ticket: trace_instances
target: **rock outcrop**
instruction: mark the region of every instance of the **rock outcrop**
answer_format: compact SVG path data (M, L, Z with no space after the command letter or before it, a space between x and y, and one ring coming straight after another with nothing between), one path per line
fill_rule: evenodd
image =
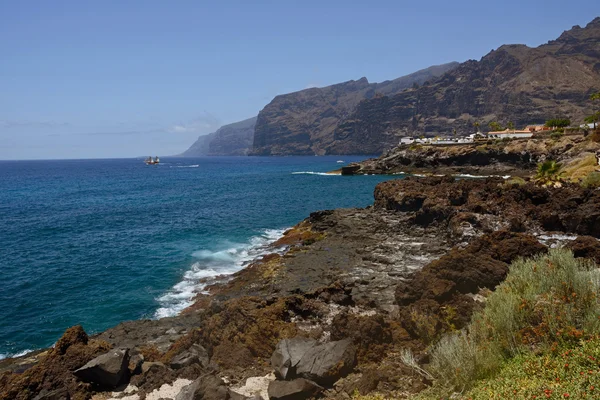
M451 145L401 145L379 157L343 166L342 174L350 175L365 174L388 174L411 173L438 174L506 175L517 175L528 176L533 173L538 163L553 159L568 169L576 169L583 173L594 169L594 156L600 148L600 143L596 142L591 135L586 137L581 133L552 138L548 135L538 138L503 141L485 141L467 144ZM581 163L588 169L579 168ZM576 179L585 176L580 174Z
M434 66L394 80L380 83L369 83L366 78L346 82L322 88L312 88L276 97L259 113L255 128L252 155L302 155L345 154L376 154L392 144L397 144L396 139L385 141L386 135L373 139L381 139L386 143L379 143L378 140L373 140L369 147L358 147L353 143L346 146L335 143L338 139L334 137L334 132L342 121L351 115L362 100L374 97L395 94L416 84L421 84L427 80L438 76L456 67L457 63L449 63L444 65Z
M215 132L206 135L200 136L193 145L179 156L183 157L216 156L246 156L252 147L256 117L253 117L242 121L222 126Z
M338 153L343 149L350 153L387 137L397 140L404 136L470 134L475 132L474 123L479 123L484 129L491 120L505 125L511 122L520 127L530 124L543 123L548 119L559 117L568 118L577 123L581 123L584 117L594 112L589 101L590 94L600 90L600 18L596 18L584 28L577 26L565 32L557 39L536 48L530 48L524 45L505 45L491 52L478 61L469 60L441 76L422 85L391 96L375 96L361 102L354 113L346 117L336 128L334 134L334 144L327 150L331 153Z
M78 369L74 371L74 375L83 381L91 383L108 388L113 388L123 381L128 372L129 354L129 349L115 349L97 357Z

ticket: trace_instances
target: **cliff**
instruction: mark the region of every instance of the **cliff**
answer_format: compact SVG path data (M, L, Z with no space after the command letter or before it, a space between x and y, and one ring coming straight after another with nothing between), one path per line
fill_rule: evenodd
M490 121L497 121L505 125L512 121L517 127L537 123L544 123L547 119L559 117L568 118L575 122L582 122L583 118L593 112L592 105L589 101L590 94L600 90L600 18L596 18L584 28L576 26L565 32L557 39L535 48L530 48L524 45L505 45L491 52L478 61L470 60L418 88L411 88L395 95L374 97L361 102L353 114L344 119L334 131L334 144L327 150L332 153L344 151L354 153L362 150L366 153L384 149L404 136L432 136L436 135L468 134L475 132L474 123L479 123L485 129Z
M276 97L259 113L255 128L252 155L299 155L330 154L335 140L333 133L342 120L351 115L362 100L381 95L391 95L444 73L456 67L457 63L449 63L438 66L434 66L394 80L380 83L370 83L364 77L356 81L350 81L322 88L312 88ZM351 154L340 147L336 154ZM364 150L352 151L358 154L369 154Z
M256 116L242 121L223 126L216 131L207 135L200 136L194 144L179 156L186 157L211 156L238 156L247 155L252 145Z

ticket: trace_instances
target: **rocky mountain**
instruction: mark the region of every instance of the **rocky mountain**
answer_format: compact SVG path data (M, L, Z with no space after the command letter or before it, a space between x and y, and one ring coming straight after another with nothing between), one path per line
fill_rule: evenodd
M535 48L531 48L524 45L505 45L489 53L479 61L469 60L441 76L421 86L408 89L395 95L374 96L359 103L355 111L336 127L331 145L327 149L327 153L335 154L348 153L378 153L398 143L398 139L403 136L432 136L440 134L469 134L474 132L473 124L478 121L483 129L493 120L505 125L511 122L519 127L557 117L566 117L575 122L581 122L586 115L592 114L592 103L588 100L591 93L600 90L600 18L596 18L584 28L577 26L565 32L557 39Z
M454 62L421 70L409 75L380 83L369 83L367 77L322 88L312 88L275 97L258 115L255 130L252 155L307 155L332 153L330 149L335 145L334 133L339 124L353 113L361 101L379 96L393 95L413 86L439 76L456 67L459 64ZM364 154L362 150L357 152Z
M180 155L184 157L193 157L210 155L211 156L239 156L247 154L252 145L256 116L242 121L223 126L216 131L207 135L200 136L190 148Z

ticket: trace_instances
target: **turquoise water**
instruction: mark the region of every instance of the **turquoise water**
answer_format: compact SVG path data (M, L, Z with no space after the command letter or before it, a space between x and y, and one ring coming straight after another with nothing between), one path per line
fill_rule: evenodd
M139 160L4 161L0 165L0 357L52 345L67 327L81 323L88 333L100 332L125 320L173 315L187 305L195 292L203 288L196 282L202 277L237 271L245 262L262 253L265 245L313 211L331 208L365 206L372 203L373 188L379 182L389 178L378 176L325 176L317 173L339 168L338 157L228 157L185 159L167 159L157 166L146 166ZM346 162L361 159L356 157L341 157Z

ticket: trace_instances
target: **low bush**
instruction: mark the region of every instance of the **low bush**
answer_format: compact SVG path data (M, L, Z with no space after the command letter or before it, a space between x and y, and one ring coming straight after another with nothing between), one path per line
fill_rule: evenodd
M600 188L600 172L590 172L582 181L582 186L586 188Z
M558 346L554 350L539 355L532 353L516 357L505 363L497 376L477 382L473 388L462 395L459 399L484 400L495 398L504 399L514 398L525 399L563 399L567 398L578 399L600 399L600 335L575 343L570 343Z
M550 134L550 138L554 140L558 140L564 136L564 131L562 130L556 130Z
M472 321L464 331L443 337L432 349L428 370L436 379L436 390L457 391L462 392L470 388L480 379L490 378L506 362L516 357L526 357L534 352L551 352L559 347L571 346L600 332L600 307L597 296L600 285L600 275L594 263L588 260L575 259L571 251L552 249L548 254L535 257L531 259L514 261L506 280L489 296L484 309L473 316Z

